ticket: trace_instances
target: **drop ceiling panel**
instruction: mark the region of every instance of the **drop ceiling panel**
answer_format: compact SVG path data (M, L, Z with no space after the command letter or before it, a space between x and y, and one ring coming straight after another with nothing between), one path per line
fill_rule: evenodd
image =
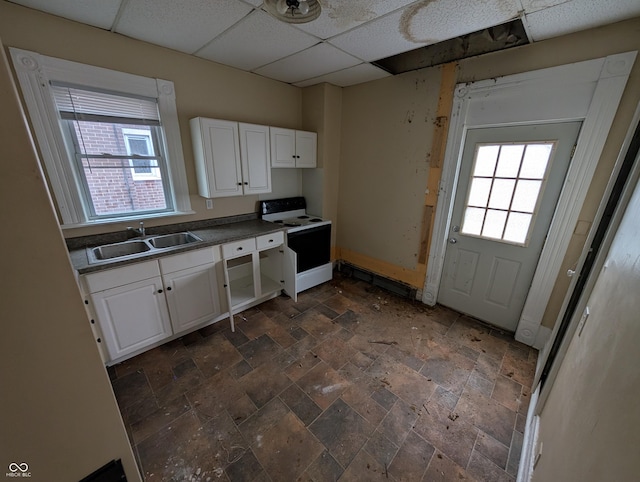
M197 52L197 56L241 69L250 71L267 64L305 49L319 42L319 39L277 20L270 15L260 10L256 10L214 40L204 48Z
M398 11L387 16L378 19L329 40L330 43L355 56L367 61L375 60L420 47L426 44L411 41L399 33L399 27L402 16L402 11Z
M111 29L122 0L13 0L14 3L62 17L104 29Z
M464 0L449 0L446 1L423 2L405 9L399 27L400 32L408 39L418 43L432 44L477 31L506 22L519 16L519 7L518 2L506 2L499 0L486 0L481 2Z
M362 62L358 59L353 57L326 43L320 43L308 49L255 70L256 73L271 78L285 82L292 83L298 82L357 65Z
M523 8L526 13L531 13L540 10L558 5L566 2L571 0L521 0Z
M239 0L184 0L180 1L168 0L128 0L115 29L118 33L166 47L188 53L193 53L250 12L252 8L247 4Z
M297 25L297 27L322 39L327 39L344 32L364 23L403 7L414 2L416 0L325 0L320 2L322 6L322 13L318 19L310 23Z
M297 83L295 85L299 87L306 87L325 82L333 84L341 87L345 87L386 77L391 76L389 73L368 63L363 63L356 66Z
M586 2L582 0L574 0L526 15L529 30L533 40L537 41L562 35L619 21L640 15L640 0L590 0Z

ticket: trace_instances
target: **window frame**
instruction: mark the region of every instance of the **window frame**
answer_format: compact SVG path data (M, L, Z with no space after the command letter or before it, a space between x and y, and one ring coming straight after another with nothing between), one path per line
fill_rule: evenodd
M550 140L531 141L487 142L476 143L474 150L474 157L466 193L463 216L460 223L460 235L479 239L522 247L527 247L536 222L538 213L549 175L555 156L557 148L557 139L548 139ZM485 210L482 230L484 230L484 221L489 210L505 212L506 216L500 239L482 234L476 234L463 231L468 208L476 208ZM527 148L532 145L551 145L544 173L541 178L529 178L520 176ZM540 182L535 205L532 212L528 212L512 209L513 202L519 180L526 181L530 180ZM523 151L519 163L518 171L514 177L497 176L497 172L501 147L512 145L524 145ZM528 214L531 216L524 241L520 242L504 238L510 213ZM494 170L491 176L476 176L475 171L478 160L478 155L480 148L486 146L498 146L499 150L496 159ZM514 180L514 184L508 208L495 208L490 206L492 192L495 180ZM492 180L486 206L470 205L470 199L473 181L480 178Z
M62 229L117 222L130 218L142 219L175 215L192 214L177 113L174 84L170 81L145 77L47 56L21 49L9 48L18 80L29 115L44 167L57 209ZM161 144L167 156L168 181L173 210L169 212L153 213L136 213L93 219L81 195L82 183L72 164L68 142L60 123L60 116L56 108L50 88L50 82L62 82L131 95L145 96L156 99L162 124L157 141Z

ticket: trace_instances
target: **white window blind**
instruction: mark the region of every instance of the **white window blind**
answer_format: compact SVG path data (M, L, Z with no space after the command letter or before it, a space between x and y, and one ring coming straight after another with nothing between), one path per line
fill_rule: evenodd
M117 93L111 93L104 91L95 91L52 82L51 88L56 106L62 118L67 120L102 121L127 124L150 125L160 125L160 118L158 112L157 100L153 98L140 97Z

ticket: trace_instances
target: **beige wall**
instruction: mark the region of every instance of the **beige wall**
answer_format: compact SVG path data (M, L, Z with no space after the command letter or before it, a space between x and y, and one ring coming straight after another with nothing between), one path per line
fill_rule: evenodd
M0 94L2 101L0 112L0 130L3 140L0 144L0 202L4 208L0 215L3 231L0 262L0 319L2 323L0 342L0 407L0 473L7 472L10 463L28 463L32 481L79 480L111 460L122 458L129 481L140 480L133 456L107 374L95 344L56 218L46 188L2 46L0 41Z
M347 88L343 92L343 105L339 200L338 246L399 267L414 269L418 260L422 216L430 153L439 92L440 68L432 68L409 73Z
M202 116L292 128L301 128L301 89L171 50L128 38L124 36L35 11L0 0L0 34L6 47L15 47L33 51L46 55L140 75L174 81L178 113L192 207L197 214L178 218L169 218L147 221L150 226L247 213L256 211L257 196L244 196L214 199L214 210L206 210L204 199L197 195L197 184L188 122L191 117ZM128 223L115 225L65 230L65 236L70 237L124 229Z
M601 271L588 302L590 315L581 334L575 333L540 416L539 440L542 444L542 454L533 474L533 481L575 481L588 482L637 480L640 472L640 403L640 351L637 347L640 343L640 299L637 295L640 291L640 224L640 183L635 192L607 258L606 267Z
M440 86L439 68L430 68L347 88L343 92L343 119L339 198L338 247L361 255L374 271L381 268L390 273L408 271L419 274L416 258L420 243L421 210L428 173L428 157L432 145L433 125ZM468 82L591 59L625 51L640 50L640 18L609 26L461 61L458 69L457 82ZM636 61L587 198L580 219L588 222L592 221L636 105L640 97L640 62ZM573 238L543 322L544 326L553 326L568 286L569 281L564 274L577 260L586 236L577 233ZM421 281L414 286L422 289Z
M332 233L332 247L336 244L336 227L338 220L338 195L340 160L340 148L342 105L342 89L338 87L324 83L303 89L302 96L302 129L318 132L318 169L302 169L302 190L307 200L309 212L333 220L334 226ZM336 258L334 251L332 259Z

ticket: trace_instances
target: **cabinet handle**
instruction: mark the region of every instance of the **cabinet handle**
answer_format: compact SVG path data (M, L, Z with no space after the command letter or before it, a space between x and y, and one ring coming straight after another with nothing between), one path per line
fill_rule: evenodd
M157 293L161 293L164 291L162 289L158 289L157 292Z
M244 182L244 185L248 185L248 182Z
M236 249L239 251L243 250L243 247L241 246Z
M240 186L243 184L240 182L238 182L237 185Z
M223 287L226 288L229 286L226 284L224 284Z
M171 291L172 289L172 287L167 287L166 289L167 291Z
M99 343L101 343L101 338L97 338L96 342L97 341Z
M273 239L268 239L270 240L267 242L271 243L275 241Z

